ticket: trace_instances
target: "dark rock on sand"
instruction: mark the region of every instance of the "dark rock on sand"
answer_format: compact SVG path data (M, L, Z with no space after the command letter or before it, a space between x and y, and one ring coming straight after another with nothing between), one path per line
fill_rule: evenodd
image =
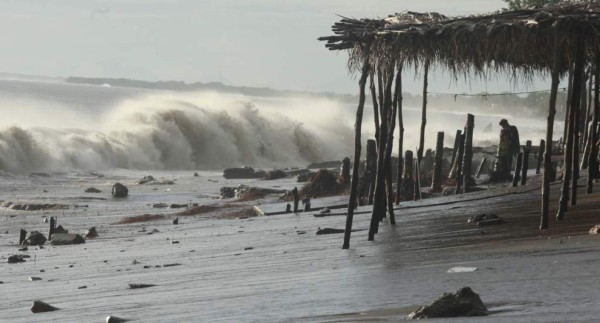
M8 263L19 263L26 262L25 258L29 258L31 256L27 255L12 255L8 257Z
M3 207L14 210L26 211L30 211L53 210L59 210L68 209L69 207L68 205L58 204L54 204L24 203L20 203L6 202L2 204L2 208Z
M98 237L98 234L95 226L90 228L86 231L85 236L86 239L90 239Z
M320 197L325 196L329 196L341 194L344 190L343 185L338 182L337 175L330 171L323 169L321 169L312 177L309 183L305 184L303 188L300 191L300 196Z
M155 203L157 204L153 204L153 208L167 208L169 205L165 203Z
M30 279L27 280L32 281L38 281L43 279L39 277L32 277L34 276L28 278Z
M90 187L84 190L85 193L101 193L101 190L98 189L93 187Z
M23 245L27 245L36 246L43 245L47 240L45 236L41 233L37 231L32 231L27 238L23 243Z
M170 208L187 208L188 206L188 204L172 204L171 203Z
M495 214L490 213L488 214L483 213L485 214L480 214L469 218L467 222L476 224L479 226L484 226L501 224L505 222L504 220Z
M178 225L179 221L179 219L177 218L175 218L172 223L174 224L172 225Z
M148 175L146 176L145 176L141 179L138 182L138 184L142 185L156 180L155 179L153 176L149 175Z
M489 315L487 309L478 294L473 291L470 287L463 287L453 294L449 293L445 293L438 299L428 306L421 307L407 316L407 319L422 319L431 318L454 317L483 316Z
M30 310L34 313L38 313L54 311L59 310L59 308L57 308L51 305L46 303L39 300L37 300L33 302L33 304Z
M58 233L54 233L52 236L51 243L53 245L65 245L80 244L85 243L85 239L80 235L78 234Z
M108 316L106 319L106 323L122 323L128 321L128 319L125 319L114 316Z
M341 161L327 161L323 162L318 162L312 163L307 166L308 169L314 169L333 168L340 168L342 163Z
M129 286L130 289L136 289L147 288L157 286L153 284L148 284L134 283L130 283Z
M342 229L326 228L320 229L320 227L316 233L316 235L335 234L344 233L345 231L346 230Z
M220 192L221 198L226 199L232 198L235 197L235 192L236 188L232 187L221 187Z
M257 179L265 177L266 173L263 171L256 171L250 167L242 167L238 168L231 168L225 169L223 174L224 178L229 179Z
M297 182L306 182L310 181L310 179L317 173L313 172L310 172L309 170L309 172L301 174L300 173L297 177Z
M128 188L124 185L120 183L115 183L112 188L112 196L116 198L124 198L128 196Z
M174 181L165 179L161 179L159 180L150 175L147 175L138 181L138 184L141 185L147 184L150 185L174 185L175 183Z
M284 171L280 170L274 170L267 172L267 173L264 178L266 180L274 180L283 178L287 177L287 175Z
M66 229L61 225L60 225L53 230L53 234L60 233L68 233L68 230Z

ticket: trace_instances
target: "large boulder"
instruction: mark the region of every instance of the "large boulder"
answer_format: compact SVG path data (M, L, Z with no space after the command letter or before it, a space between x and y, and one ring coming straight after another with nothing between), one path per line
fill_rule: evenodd
M330 171L324 169L320 169L311 179L310 182L303 187L300 192L300 196L318 197L329 196L337 195L343 193L344 189L343 185L340 183L338 181L337 175Z
M23 243L23 245L27 245L36 246L43 245L47 240L45 236L41 233L37 231L32 231Z
M407 316L407 319L415 319L438 318L455 317L484 316L488 315L487 309L478 294L473 291L470 287L463 287L453 294L451 293L445 293L430 305L421 307Z
M112 196L116 198L124 198L128 196L128 188L124 185L120 183L115 183L112 188Z
M49 304L39 300L35 300L31 308L32 313L40 313L54 311L59 310L59 308L57 308Z
M280 170L274 170L267 172L267 173L264 178L266 180L274 180L283 178L287 177L287 175L284 171Z
M256 171L250 167L239 167L235 168L231 168L225 169L223 174L224 178L229 179L257 179L265 177L266 173L263 171Z
M54 245L63 245L80 244L85 243L85 240L81 235L77 234L59 233L55 233L52 235L51 244Z

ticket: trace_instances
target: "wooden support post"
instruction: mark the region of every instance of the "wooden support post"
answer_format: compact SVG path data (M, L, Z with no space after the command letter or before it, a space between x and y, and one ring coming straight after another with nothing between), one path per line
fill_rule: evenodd
M483 169L487 163L487 157L483 157L477 169L476 178L479 178Z
M543 157L545 150L545 140L541 138L540 143L537 157L536 174L537 175L541 174L540 173L541 168L543 164Z
M375 140L367 140L367 151L366 170L364 170L368 172L368 177L366 178L368 181L368 190L369 188L368 197L368 204L371 205L373 204L374 193L375 189L375 181L377 162L377 149Z
M432 191L436 192L440 192L442 189L442 174L443 156L443 152L444 132L438 132L437 137L434 168L432 183Z
M585 107L586 92L585 89L585 71L586 70L582 69L580 77L582 78L581 83L582 89L579 96L580 100L578 105L575 107L574 114L575 121L573 130L572 165L572 180L570 202L570 206L575 206L577 202L577 191L579 175L580 159L579 155L580 151L580 126L581 112L583 107Z
M362 121L365 99L365 94L366 80L368 76L370 67L368 59L365 59L363 63L361 75L359 82L359 101L356 115L355 128L355 140L354 163L355 167L353 167L351 186L351 190L348 205L348 210L344 235L343 249L347 249L349 248L353 217L357 194L358 179L359 177L358 171L361 153L361 143ZM367 50L367 57L370 50Z
M598 146L595 144L598 139L597 124L600 111L600 50L595 53L596 57L594 67L594 77L595 81L593 110L592 115L592 119L589 136L590 146L588 160L588 176L586 193L591 194L593 190L593 181L598 175Z
M455 140L453 149L453 153L450 165L451 165L451 169L449 173L448 179L452 179L456 178L456 174L458 167L456 160L460 146L460 143L462 132L461 130L457 130L455 137Z
M467 119L464 146L464 155L462 163L462 173L463 179L462 183L463 187L462 189L463 193L468 193L469 189L473 182L472 173L473 143L474 117L475 116L471 114L467 114Z
M553 165L551 160L552 152L554 121L556 110L556 103L558 87L560 80L560 67L562 64L562 45L558 40L558 36L555 30L555 45L553 57L553 65L551 75L551 87L547 120L547 124L544 154L544 169L542 181L542 202L540 222L540 229L548 229L550 186L551 177L554 173Z
M414 167L413 153L410 149L405 151L403 175L401 193L403 201L404 200L412 199L414 195L414 177L413 179Z
M387 206L390 224L395 226L395 216L393 208L394 196L394 191L392 181L392 168L391 157L393 149L393 138L396 125L396 115L398 111L402 90L402 66L398 65L397 69L395 86L394 88L393 95L391 92L386 95L392 95L392 100L389 122L388 136L385 154L386 180ZM387 91L391 90L391 86L389 86L385 89ZM393 75L390 71L392 78L390 81L390 85L393 80Z
M414 198L412 198L416 201L421 199L421 193L420 174L420 165L418 161L416 159L414 168L415 172L414 189Z
M374 120L375 126L375 139L378 144L379 141L379 129L380 125L379 116L379 108L374 81L374 72L371 72L370 79L370 90L372 99ZM371 201L370 205L371 203L372 205L372 199Z
M286 206L286 210L285 213L291 213L292 209L291 208L291 204L288 203Z
M397 176L396 191L395 204L398 205L400 201L402 186L402 181L403 163L404 161L402 157L403 151L404 128L403 121L403 103L402 86L396 94L397 102L397 111L399 132L398 149L398 157L399 159L397 169ZM402 76L396 76L400 78Z
M456 161L457 165L462 165L463 156L464 154L464 150L465 134L460 135L459 144L459 148L457 154ZM462 190L462 182L463 178L462 173L462 167L457 166L456 177L455 176L456 181L456 185L455 194L461 194Z
M344 187L348 187L350 184L350 160L347 156L342 161L342 166L341 173L342 183ZM354 167L359 167L359 165L354 165Z
M299 196L297 187L294 187L291 192L292 192L293 202L293 213L297 213L298 212L299 200Z
M568 117L568 129L566 149L564 154L565 158L563 182L558 211L556 216L557 220L563 219L568 206L569 192L569 185L572 178L574 138L575 121L576 112L579 108L582 77L582 72L585 62L584 47L585 49L585 38L583 35L577 38L575 61L575 65L573 75L573 88L571 96L571 102Z
M417 152L417 163L420 165L423 156L424 150L425 131L427 119L426 120L427 100L428 77L429 65L429 60L424 63L423 89L422 96L423 101L422 106L422 118L421 122L420 135L419 146ZM417 181L420 176L418 176Z
M27 232L26 230L22 229L20 229L19 245L22 245L26 238Z
M51 240L52 238L52 234L54 233L56 226L56 221L54 217L50 217L49 229L48 240Z
M303 198L304 210L302 211L306 212L310 212L311 208L311 203L310 198L305 198L304 200Z
M529 166L529 161L528 163L530 153L531 151L532 142L528 139L524 148L523 155L521 181L521 185L526 185L527 179L527 174Z
M513 178L512 187L517 187L519 180L523 162L523 152L519 152L518 156L517 154L517 159L515 167L515 173Z

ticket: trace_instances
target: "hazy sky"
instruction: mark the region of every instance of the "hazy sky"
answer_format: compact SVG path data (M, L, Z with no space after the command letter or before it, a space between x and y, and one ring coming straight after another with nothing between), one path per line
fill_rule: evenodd
M330 25L338 19L337 14L354 17L383 17L391 13L407 10L422 11L437 11L450 15L460 15L497 10L505 5L501 0L423 0L419 1L397 0L214 0L162 0L158 1L138 0L3 0L0 15L0 72L7 72L53 76L86 76L125 77L149 80L219 81L229 84L315 91L356 92L356 80L350 77L346 69L346 54L330 52L315 38L330 34ZM445 76L434 75L433 86L439 90L453 90ZM418 92L418 85L406 82L407 91ZM494 84L480 86L478 81L476 89L499 86Z

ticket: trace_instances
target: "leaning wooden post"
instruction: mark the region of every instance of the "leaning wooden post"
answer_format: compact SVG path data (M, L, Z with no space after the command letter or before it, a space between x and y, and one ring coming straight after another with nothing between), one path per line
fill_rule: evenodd
M56 227L56 221L54 217L50 217L50 225L49 229L48 240L51 240Z
M515 169L515 173L513 178L512 187L517 187L518 183L519 183L519 179L522 167L523 159L523 152L519 152L518 156L517 154L517 159Z
M370 90L372 99L375 128L375 136L377 144L379 141L379 129L380 125L379 116L379 109L377 97L376 90L374 82L374 73L375 72L371 71L370 76Z
M414 195L414 187L413 168L414 164L413 157L413 152L410 150L406 150L404 158L404 164L402 184L401 191L403 200L412 199Z
M402 186L402 179L403 165L404 161L402 157L403 151L404 126L403 123L403 103L402 86L396 96L397 98L397 105L398 125L399 129L398 152L398 157L399 159L397 169L397 176L396 191L395 204L398 205L400 201Z
M346 156L342 161L342 168L341 173L342 183L344 187L348 187L350 183L350 159ZM358 165L354 166L358 168Z
M487 157L483 157L480 162L479 167L478 165L476 176L474 177L479 178L480 176L482 171L487 163Z
M584 105L586 96L585 85L585 72L582 68L581 75L581 85L584 90L580 90L580 100L578 105L574 111L574 115L573 142L572 146L573 151L572 164L572 180L570 202L570 206L575 206L577 202L577 190L579 175L580 160L579 156L580 148L580 117L583 104Z
M540 224L540 229L548 229L550 186L551 176L553 173L553 167L551 159L552 153L553 132L554 126L554 120L556 112L556 103L558 87L560 80L560 76L559 71L562 64L562 45L558 40L558 36L555 30L555 45L553 59L553 65L551 75L552 80L547 119L547 124L545 144L544 155L544 169L542 181L542 202Z
M460 135L459 143L459 147L456 161L457 165L462 165L464 150L465 134ZM456 177L455 176L456 181L456 185L455 194L460 194L462 191L462 182L463 178L462 173L462 167L457 166Z
M297 187L294 187L291 192L292 193L293 201L293 213L297 213L298 212L299 200L299 196Z
M425 131L427 119L426 120L427 99L428 77L429 65L429 61L424 62L423 90L422 97L423 101L422 106L422 118L421 123L420 134L419 147L417 151L417 163L420 165L423 156L424 148L424 141ZM418 178L414 179L417 181L419 180L421 174L418 174ZM420 197L420 189L419 191L419 199Z
M463 193L467 193L473 181L472 174L473 143L474 117L472 114L468 114L465 134L464 151L462 170L463 182L462 180L463 190L462 188Z
M437 192L441 191L442 187L442 174L443 154L443 150L444 132L438 132L437 137L435 157L434 170L433 174L432 187L432 191Z
M529 167L529 163L528 162L532 144L531 140L527 140L526 143L523 153L522 171L521 178L521 185L526 185L527 179L527 172Z
M456 162L456 158L460 147L460 143L462 132L461 130L457 130L455 137L455 140L453 149L453 153L450 165L451 165L451 168L449 174L448 179L454 179L456 176L457 169L458 167Z
M357 109L355 125L355 140L354 163L352 174L351 188L348 206L348 211L344 236L343 249L348 249L349 247L352 224L357 193L358 179L359 175L358 166L360 162L361 150L361 141L362 121L365 99L365 92L366 82L369 72L369 62L368 57L369 51L367 49L363 64L361 75L359 82L359 101Z
M413 199L416 201L421 199L421 193L420 174L420 165L418 161L415 161L415 165L414 168L415 174L414 179L415 177L414 184L414 195Z
M393 93L393 98L391 108L391 114L389 119L389 125L387 143L385 154L386 178L387 208L388 208L389 220L391 225L395 225L395 216L393 208L394 192L392 182L392 168L391 157L393 149L393 137L396 125L396 115L398 111L402 88L402 65L398 64L396 77L396 81ZM392 88L389 86L386 91Z
M588 176L586 193L591 194L593 190L593 180L597 177L598 169L598 148L596 144L598 137L597 129L596 125L598 121L598 117L600 106L600 51L596 51L596 60L594 68L595 79L594 98L592 121L588 140L591 142L590 147L590 152L588 158Z
M371 139L372 140L367 140L367 152L366 171L369 171L367 180L369 181L368 186L369 191L368 194L368 204L371 205L373 204L374 193L375 189L375 181L377 162L377 152L376 141Z
M540 142L537 158L536 173L536 175L540 174L540 171L543 164L543 157L545 149L545 141L543 138Z
M22 229L20 229L19 245L22 245L26 238L27 232L26 230Z
M569 195L569 186L572 175L574 133L575 125L575 111L578 110L580 103L581 79L583 67L585 62L584 50L585 46L585 39L583 35L577 39L575 61L575 65L573 75L573 88L571 96L570 108L568 116L568 122L567 141L564 156L565 162L562 188L558 211L556 217L558 221L564 218L564 213L567 211Z

